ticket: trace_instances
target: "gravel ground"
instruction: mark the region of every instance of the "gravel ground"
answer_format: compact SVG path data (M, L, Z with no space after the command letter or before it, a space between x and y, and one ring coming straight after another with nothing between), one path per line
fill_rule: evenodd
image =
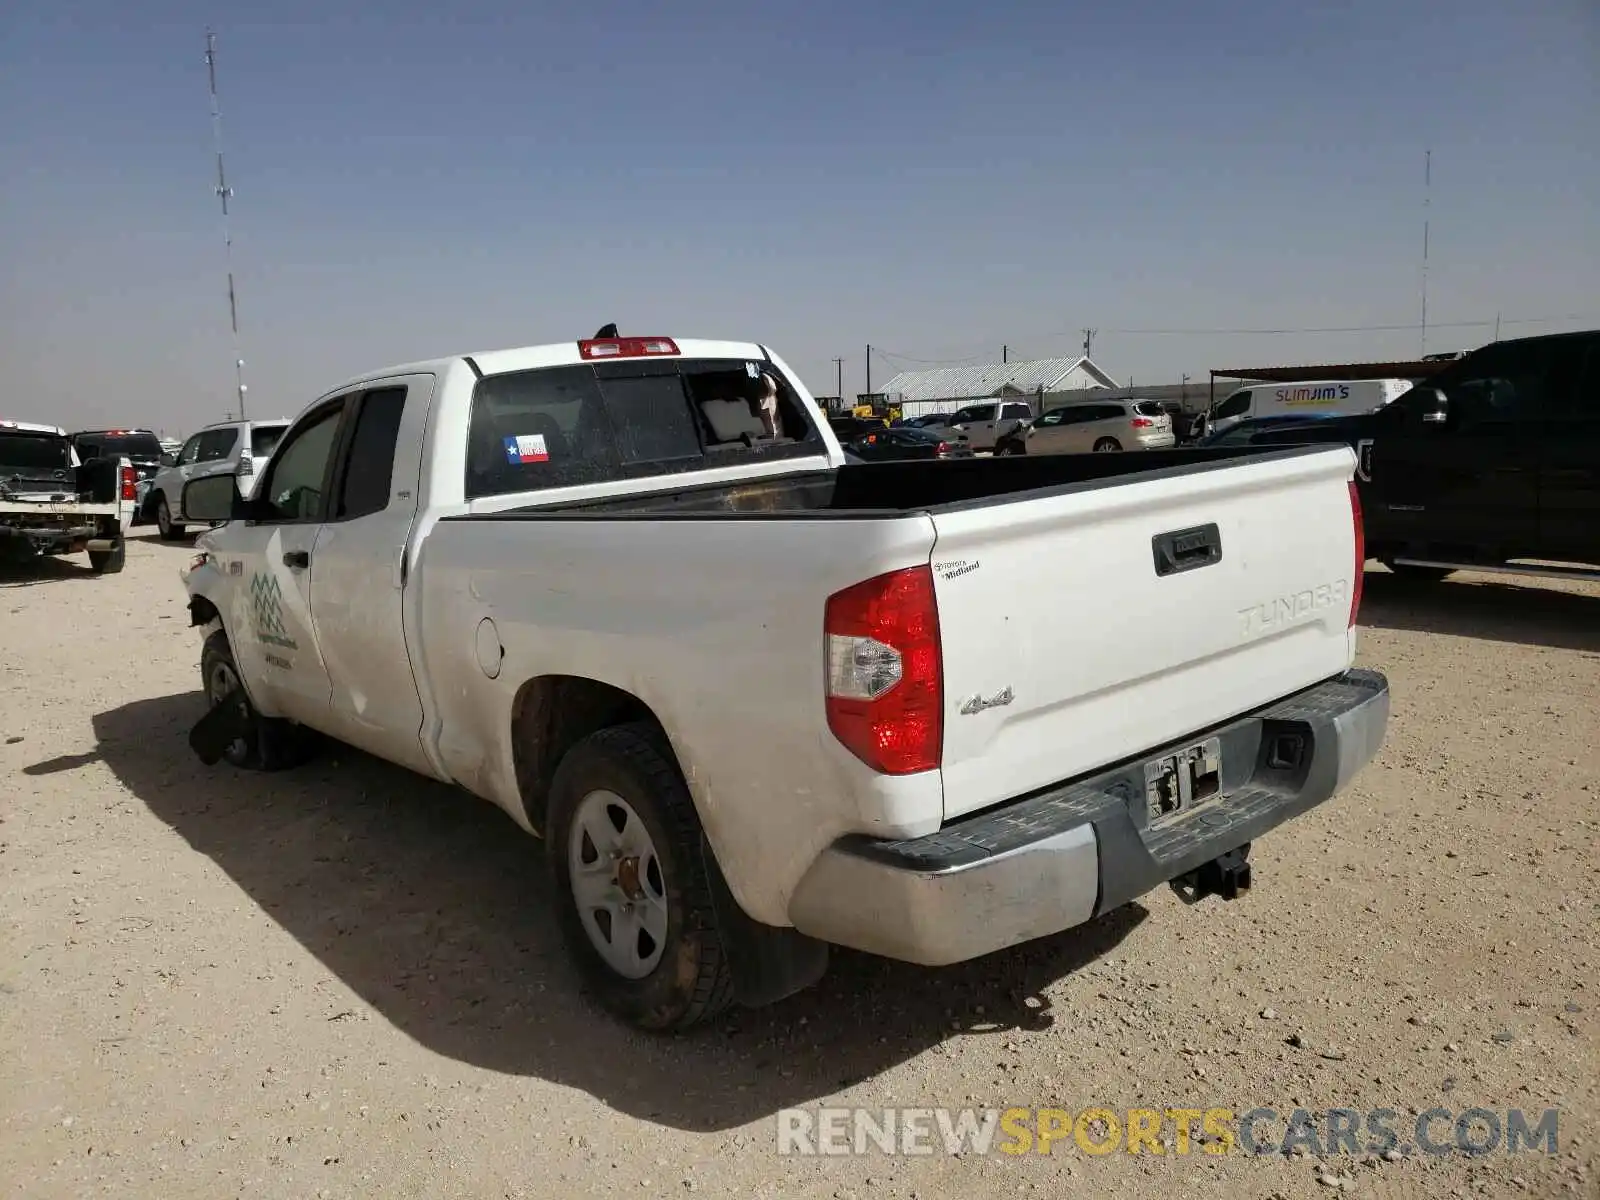
M184 740L199 712L198 639L187 627L177 572L189 548L135 538L122 576L96 579L75 560L0 574L0 1191L20 1197L515 1197L582 1195L1268 1197L1600 1196L1600 587L1466 576L1422 590L1370 573L1361 660L1390 674L1395 708L1387 748L1346 793L1255 846L1255 888L1238 900L1187 907L1165 889L1088 927L955 968L932 972L845 953L813 992L672 1041L620 1030L582 996L549 920L537 848L492 808L348 750L277 777L201 767ZM1049 1155L779 1156L777 1112L820 1105L1150 1107L1396 1110L1403 1133L1413 1111L1559 1108L1559 1152L1421 1157L1084 1153L1068 1139Z

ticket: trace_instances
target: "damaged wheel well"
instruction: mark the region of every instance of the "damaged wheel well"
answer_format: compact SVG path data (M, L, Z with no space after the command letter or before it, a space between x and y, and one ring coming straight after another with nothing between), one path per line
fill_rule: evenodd
M191 626L204 626L221 619L220 613L212 601L204 596L197 595L190 598L188 606L191 618Z
M531 826L544 836L550 784L560 760L575 743L602 729L636 722L648 723L659 733L663 746L670 746L661 723L649 706L632 693L592 679L574 676L545 676L526 681L519 690L512 708L512 748L519 792Z

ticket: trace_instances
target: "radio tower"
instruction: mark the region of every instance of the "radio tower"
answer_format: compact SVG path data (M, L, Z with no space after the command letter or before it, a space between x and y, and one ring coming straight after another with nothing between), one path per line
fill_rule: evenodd
M1425 172L1423 209L1424 213L1421 276L1421 353L1425 356L1427 349L1427 305L1429 250L1429 231L1431 211L1431 148L1425 152Z
M216 170L215 192L221 204L228 286L228 296L235 362L238 414L241 421L246 415L246 388L242 373L245 360L241 358L235 284L231 258L232 244L229 223L229 200L233 194L225 179L220 107L217 88L216 65L216 36L209 28L206 34L206 62L208 69L212 124L215 144Z

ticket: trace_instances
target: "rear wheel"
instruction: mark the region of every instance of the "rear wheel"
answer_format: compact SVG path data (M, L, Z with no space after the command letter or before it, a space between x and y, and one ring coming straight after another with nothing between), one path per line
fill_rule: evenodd
M1116 452L1122 449L1120 443L1114 438L1107 437L1100 439L1093 444L1093 452L1099 453L1108 452Z
M156 508L157 522L160 537L165 540L179 540L186 534L186 526L174 523L166 497L162 494L158 499Z
M104 551L89 551L88 556L92 570L97 574L117 573L123 571L125 564L125 542L119 540L112 549Z
M657 1030L686 1028L714 1017L732 1001L732 980L721 942L703 858L701 827L690 795L658 732L643 723L604 729L580 741L563 757L552 781L547 835L550 867L566 943L589 987L608 1010L637 1027Z

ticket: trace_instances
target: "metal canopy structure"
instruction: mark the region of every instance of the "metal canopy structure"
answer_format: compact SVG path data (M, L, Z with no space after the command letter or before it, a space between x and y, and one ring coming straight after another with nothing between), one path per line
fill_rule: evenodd
M1211 401L1215 402L1215 386L1218 379L1286 383L1332 380L1367 380L1389 378L1420 379L1430 377L1452 364L1449 360L1413 360L1381 362L1343 363L1313 365L1211 369Z

